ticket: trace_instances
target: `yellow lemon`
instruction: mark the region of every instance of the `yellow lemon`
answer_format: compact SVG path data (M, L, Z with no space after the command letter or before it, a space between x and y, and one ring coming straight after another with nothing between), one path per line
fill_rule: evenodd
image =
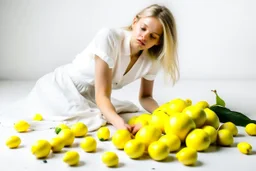
M200 101L195 104L197 106L203 108L201 109L209 108L209 103L208 102L203 100L204 101Z
M51 148L51 144L46 140L38 140L32 145L31 150L32 154L36 156L38 158L46 158L50 153Z
M218 129L220 124L220 122L219 118L215 112L208 108L205 108L204 110L206 114L206 120L204 124L204 125L208 125L212 126L216 129Z
M135 124L135 120L136 120L138 116L134 116L130 118L128 122L129 125L134 125Z
M149 145L150 144L155 141L156 141L160 138L162 133L161 130L151 125L148 125L143 127L136 133L135 138L136 139L145 144L146 148L147 149Z
M10 148L16 148L20 145L21 141L21 139L17 136L12 136L8 138L6 142L6 145Z
M185 99L185 101L187 104L187 106L191 106L192 104L192 100L190 99Z
M36 113L33 118L33 120L38 121L42 121L43 119L42 115L38 113Z
M169 154L169 150L168 146L164 143L159 141L154 141L156 142L152 142L148 147L148 153L150 157L154 160L159 161L163 160L167 158Z
M198 158L197 151L195 149L187 147L186 147L182 149L176 154L176 159L177 157L178 161L185 165L189 166L190 165L194 165L197 161L197 156Z
M211 142L210 137L203 129L198 129L198 128L193 130L187 135L186 140L186 146L190 148L192 148L198 151L203 151L207 149L208 149L208 146L209 148Z
M125 143L132 139L132 134L127 130L117 130L112 137L112 142L117 149L123 149L125 145Z
M180 138L181 142L184 142L187 135L192 129L196 128L196 126L193 120L187 115L183 113L179 113L169 118L169 119L165 124L165 130L166 134L174 134L178 136Z
M97 143L95 139L93 137L89 136L87 137L86 137L81 141L80 146L85 152L92 152L96 151Z
M182 112L185 108L189 106L185 100L179 98L175 98L177 99L174 99L170 101L166 104L166 108L167 106L168 108L167 114L169 115L172 115L172 113Z
M169 111L169 107L168 103L165 103L163 104L153 111L154 112L159 110L164 112L165 113L170 116L171 113Z
M252 147L249 143L245 142L241 142L237 144L237 147L241 153L246 154L250 154L252 151Z
M149 122L151 118L151 114L149 113L143 113L139 115L137 119L140 119L145 120Z
M233 135L230 130L226 129L220 129L222 130L218 130L217 133L217 144L223 146L231 146L233 143L234 142Z
M88 131L88 129L86 125L82 122L77 122L76 124L72 125L71 130L74 134L75 137L81 137L86 135Z
M63 161L64 162L71 166L78 165L80 160L80 156L78 152L74 151L69 151L65 153L62 159Z
M55 153L60 152L63 148L65 144L63 139L59 137L56 137L52 138L50 142L52 151Z
M252 123L250 123L246 125L245 130L246 133L251 136L255 136L256 134L256 124Z
M142 127L149 124L149 123L151 119L151 114L147 113L144 113L140 115L135 119L134 124L141 124Z
M119 159L116 153L114 152L107 151L106 153L105 151L101 157L102 161L105 165L109 167L113 167L118 166L119 162Z
M226 122L222 124L219 129L221 130L222 129L226 129L230 130L230 131L234 137L235 136L238 134L238 130L235 124L231 122Z
M63 123L59 124L56 128L55 126L55 133L58 134L61 130L66 129L70 129L70 127Z
M108 127L104 126L104 127L99 128L97 132L97 136L100 141L105 141L109 139L110 137L110 131Z
M141 142L135 139L131 139L133 140L130 140L125 144L124 149L125 152L130 158L135 159L139 158L140 157L144 154L145 149L145 145Z
M204 110L202 108L195 105L191 105L193 106L189 106L182 111L182 113L184 113L191 117L194 122L195 122L197 128L201 128L204 124L206 120L206 114Z
M214 127L209 125L205 125L205 127L204 125L202 129L209 135L211 142L211 144L215 143L217 138L217 131Z
M152 114L151 120L150 120L149 124L153 125L159 129L164 133L164 127L165 123L169 118L169 116L164 112L160 110L156 110L158 111L154 111Z
M65 148L67 146L71 146L73 144L75 137L73 132L69 129L62 129L57 136L57 137L61 137L59 138L63 139L64 143Z
M31 125L27 124L29 123L24 120L20 120L18 121L14 124L15 131L16 130L18 132L24 132L28 131L28 130L30 126Z
M161 136L159 140L158 141L165 143L169 148L169 152L174 152L180 149L181 145L181 142L178 136L174 134L169 134Z

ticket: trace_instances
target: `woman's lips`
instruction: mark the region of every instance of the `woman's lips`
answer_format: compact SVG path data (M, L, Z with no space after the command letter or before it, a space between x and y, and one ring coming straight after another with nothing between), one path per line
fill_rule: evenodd
M143 46L145 46L145 43L141 40L137 39L138 43Z

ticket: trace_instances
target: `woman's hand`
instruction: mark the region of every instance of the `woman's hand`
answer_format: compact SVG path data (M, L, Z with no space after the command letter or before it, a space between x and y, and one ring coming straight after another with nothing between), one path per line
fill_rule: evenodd
M125 122L121 117L120 120L116 121L118 122L113 123L113 126L117 129L125 129L129 131L130 133L132 130L132 126L128 125L130 124L125 123Z
M129 131L134 135L142 128L142 125L140 124L136 124L131 126L132 130L133 131Z

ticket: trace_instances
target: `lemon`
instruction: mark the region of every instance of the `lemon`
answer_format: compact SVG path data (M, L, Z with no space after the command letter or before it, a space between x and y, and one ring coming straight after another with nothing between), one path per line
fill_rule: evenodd
M119 159L116 153L114 152L107 151L106 153L105 151L101 157L102 162L107 166L109 167L113 167L118 166L119 160Z
M63 129L70 129L69 126L65 125L67 124L62 123L60 124L56 127L55 128L55 133L57 134Z
M8 138L6 142L6 145L10 148L16 148L20 145L21 141L21 139L17 136L12 136Z
M147 150L147 148L152 142L156 141L160 138L162 133L161 130L151 125L148 125L143 127L136 133L135 138L136 139L145 144L146 148Z
M211 142L210 137L203 129L198 129L198 128L193 130L187 135L186 140L186 146L192 148L193 148L198 151L203 151L207 149L208 149L208 146L209 148Z
M209 108L209 103L208 102L203 100L204 101L200 101L195 104L197 106L203 108L201 109Z
M34 121L42 121L43 119L42 115L38 113L36 113L33 118Z
M180 149L181 145L181 142L178 136L174 134L169 134L161 136L159 140L158 141L165 143L169 148L169 152L174 152Z
M80 146L85 152L92 152L96 151L97 143L95 139L93 137L89 136L87 137L86 137L81 141Z
M217 136L217 131L214 127L209 125L205 125L205 127L204 125L202 129L209 135L211 142L211 144L214 144L216 142Z
M164 112L165 113L170 116L172 114L169 108L169 104L167 103L165 103L163 104L156 109L155 108L154 112L159 110Z
M63 139L64 143L65 148L67 146L71 146L73 144L75 137L73 132L69 129L62 129L57 136L57 137L61 137L59 138Z
M151 119L151 114L147 113L144 113L140 115L135 119L134 124L141 124L142 127L149 124L149 123Z
M149 124L153 125L159 129L164 133L164 128L165 122L169 119L169 115L168 115L164 112L160 110L156 110L158 111L154 111L152 114L151 121L150 119Z
M45 158L49 155L51 148L51 144L46 140L38 140L32 145L31 150L32 154L36 156L38 158Z
M125 144L124 149L125 152L130 158L135 159L139 158L140 157L144 154L145 148L145 144L144 144L141 142L135 139L131 139L133 140L130 140Z
M186 147L182 149L176 154L176 159L177 157L178 161L185 165L189 166L190 165L194 165L197 161L197 156L198 158L197 151L195 149L187 147Z
M177 99L174 99L170 101L166 104L166 108L167 106L168 108L167 114L169 115L172 115L172 113L182 112L185 108L189 106L187 102L184 100L179 98L175 98Z
M217 144L223 146L231 146L233 143L234 142L233 135L230 130L226 129L220 129L222 130L218 130L217 133Z
M135 121L138 116L134 116L130 118L128 122L129 125L134 125L135 123Z
M230 131L234 137L235 136L238 135L238 129L234 123L230 122L226 122L222 124L219 129L221 130L222 129L226 129L230 130Z
M69 151L65 153L62 159L63 161L64 162L71 166L73 166L79 164L80 156L78 152L74 151Z
M250 123L246 125L245 130L246 133L251 136L255 136L256 134L256 124L252 123Z
M52 151L55 153L60 152L63 148L65 144L63 139L59 137L56 137L52 138L50 142Z
M150 157L154 160L159 161L163 160L167 158L169 154L169 148L165 143L158 141L154 141L156 142L152 142L148 147L148 153Z
M84 123L80 122L75 123L77 124L72 125L71 130L74 134L75 137L82 137L86 135L88 131L88 128L87 127Z
M97 132L97 136L100 141L105 141L109 139L110 137L110 131L108 127L103 127L99 128Z
M182 112L183 113L184 113L191 117L192 119L195 123L197 128L201 128L204 124L206 120L206 114L204 110L202 108L195 105L191 105L193 106L189 106L185 108Z
M125 143L132 139L132 134L127 130L117 130L112 137L112 142L117 149L123 149L125 145Z
M245 142L241 142L237 144L237 147L241 153L246 154L250 154L252 151L252 147L249 143Z
M16 130L18 132L24 132L28 131L28 130L30 126L31 125L27 124L29 123L24 120L20 120L18 121L14 124L15 131Z
M191 106L192 104L192 100L190 99L185 99L185 101L187 104L187 106Z
M192 129L196 128L196 126L193 120L187 115L183 113L179 113L169 118L169 119L165 124L165 130L166 134L174 134L178 136L180 138L181 142L184 142L187 135Z
M218 129L220 124L220 122L219 118L215 112L208 108L205 108L204 110L206 114L206 120L204 124L204 125L208 125L212 126L216 129Z

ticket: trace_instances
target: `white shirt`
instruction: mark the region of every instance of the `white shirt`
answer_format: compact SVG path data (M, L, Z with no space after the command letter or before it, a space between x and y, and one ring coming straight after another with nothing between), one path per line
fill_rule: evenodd
M124 75L125 72L130 62L130 48L131 32L123 29L109 29L105 28L100 30L95 37L87 47L87 48L77 55L73 62L74 67L83 80L92 85L94 85L95 71L95 55L99 56L103 60L108 64L109 68L112 68L112 89L118 89L142 77L148 80L154 80L158 71L160 68L159 62L150 58L147 51L144 51L131 69Z

